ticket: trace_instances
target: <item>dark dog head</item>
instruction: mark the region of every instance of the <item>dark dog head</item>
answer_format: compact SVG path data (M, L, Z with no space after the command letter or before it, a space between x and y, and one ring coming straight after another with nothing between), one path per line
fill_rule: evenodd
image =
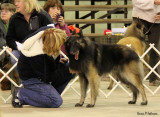
M80 29L80 32L78 33L73 32L72 34L67 40L65 44L67 54L70 59L71 55L73 59L74 56L75 60L78 60L80 55L80 50L82 52L86 46L86 42L83 35L82 31Z
M128 27L127 26L127 30L125 36L126 37L131 36L136 37L143 41L145 40L145 36L144 31L145 33L145 27L142 22L141 22L139 18L136 18L134 22Z

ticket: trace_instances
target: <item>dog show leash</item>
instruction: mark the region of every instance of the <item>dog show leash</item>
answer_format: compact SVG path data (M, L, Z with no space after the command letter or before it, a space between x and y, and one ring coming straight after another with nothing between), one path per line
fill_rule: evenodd
M156 21L154 21L154 22L145 33L145 35L148 35Z
M148 33L149 33L153 26L156 22L156 19L154 22L145 33L146 36ZM160 15L160 12L158 12L157 15Z

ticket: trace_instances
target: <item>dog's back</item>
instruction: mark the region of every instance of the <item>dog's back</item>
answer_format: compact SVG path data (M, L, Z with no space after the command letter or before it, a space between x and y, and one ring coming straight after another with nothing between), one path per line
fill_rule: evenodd
M140 56L144 53L146 46L145 42L140 40L136 37L126 37L124 38L123 38L117 42L117 44L124 45L130 45L131 48Z
M124 36L124 38L120 39L117 44L125 45L129 45L130 44L132 49L136 51L136 52L140 57L144 52L146 47L145 40L145 34L142 32L144 32L144 28L145 28L143 24L138 20L134 22L129 26L128 25L127 30Z
M99 45L98 49L100 49L99 52L101 52L100 55L101 60L95 59L97 60L96 64L97 62L98 69L100 74L107 73L107 72L109 73L112 69L116 69L115 68L120 66L120 65L122 66L129 63L130 61L134 61L139 62L139 58L135 52L131 49L125 46L121 45L113 44L109 44L105 45L99 44ZM98 50L96 51L98 52Z

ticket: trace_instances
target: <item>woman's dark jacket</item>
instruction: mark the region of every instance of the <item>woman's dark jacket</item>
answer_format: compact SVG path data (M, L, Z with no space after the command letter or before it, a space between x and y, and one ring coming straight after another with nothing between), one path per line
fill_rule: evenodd
M56 80L56 76L57 76L55 71L57 68L58 64L60 64L59 61L60 57L59 57L55 60L54 61L53 57L48 56L45 54L38 55L33 57L27 57L22 54L21 54L19 58L17 68L20 78L20 79L25 80L27 80L31 78L38 78L45 82L56 82L53 80Z
M2 21L1 17L0 20L0 49L3 49L3 46L7 45L6 44L6 33L7 33L4 26L5 25L4 21Z
M20 14L22 13L17 13L12 16L10 20L7 36L6 37L7 45L14 50L17 50L17 46L15 42L16 41L21 42L19 43L23 43L24 38L35 31L41 27L45 26L49 24L53 23L53 22L50 16L43 10L42 9L40 13L39 13L35 10L34 10L31 15L30 20L29 18L29 23L25 20L24 15Z
M42 37L43 34L45 29L50 28L52 27L47 26L49 27L43 27L39 29L36 33L30 35L23 44L21 51L21 54L18 60L18 62L17 69L21 80L27 80L31 78L38 78L47 83L51 82L53 83L57 83L58 85L59 80L63 80L64 82L69 79L71 78L71 74L69 73L69 69L66 65L59 62L60 58L60 56L55 57L53 54L53 56L49 56L44 53L42 49L43 48ZM64 77L65 75L65 79Z

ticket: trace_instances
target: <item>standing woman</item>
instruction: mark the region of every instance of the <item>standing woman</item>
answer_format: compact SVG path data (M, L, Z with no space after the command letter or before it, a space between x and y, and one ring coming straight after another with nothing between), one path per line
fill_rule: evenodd
M134 22L138 17L143 24L144 24L146 30L148 37L149 44L150 43L154 44L154 47L158 50L160 51L160 0L132 0L133 7L132 14L132 15ZM150 52L150 57L149 64L153 69L156 64L157 64L160 59L160 57L152 48ZM159 78L153 73L152 73L149 78L149 85L152 86L158 86L160 85ZM160 66L158 66L155 70L159 75L160 73Z
M16 7L12 4L8 3L3 3L1 6L1 10L0 15L1 13L0 18L0 52L3 48L3 46L6 46L6 36L8 28L9 21L11 17L15 12L16 11ZM2 62L4 60L5 56L5 54L2 54L0 57L0 62Z
M60 30L65 30L65 31L67 35L68 36L72 35L71 34L69 29L67 25L64 21L64 20L63 16L64 12L62 4L60 0L47 0L44 5L43 9L47 12L48 12L55 24L55 28L62 29ZM65 54L65 48L63 44L61 49Z
M41 27L45 26L52 23L53 22L50 16L43 10L41 8L37 1L38 0L14 0L14 5L15 3L17 13L16 13L11 17L9 25L8 32L6 38L7 44L12 50L12 54L19 58L20 53L20 49L17 45L16 42L23 43L25 37L34 32ZM12 64L14 64L16 62L11 56L10 60L11 59Z

